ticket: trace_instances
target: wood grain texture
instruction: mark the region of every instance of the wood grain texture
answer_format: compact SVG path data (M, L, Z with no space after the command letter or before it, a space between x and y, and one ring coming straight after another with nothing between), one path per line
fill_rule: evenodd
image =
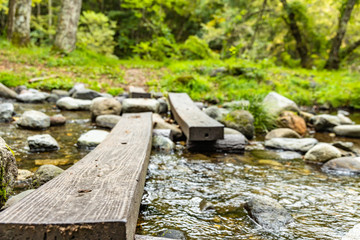
M151 93L147 93L144 89L140 87L136 87L130 86L129 89L129 97L132 98L151 98Z
M13 206L0 213L0 239L119 239L134 240L139 208L144 186L151 147L152 129L152 113L140 113L138 114L125 114L105 140L95 149L77 163L57 177L44 185Z
M224 125L213 119L206 114L197 107L191 99L186 93L169 93L169 96L168 96L172 114L186 136L188 141L213 141L224 138Z

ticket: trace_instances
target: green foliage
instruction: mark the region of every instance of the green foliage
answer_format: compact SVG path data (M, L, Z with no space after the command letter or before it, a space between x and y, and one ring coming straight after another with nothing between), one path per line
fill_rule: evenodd
M108 17L101 13L96 13L92 11L84 11L80 19L77 35L77 46L84 49L88 49L94 52L105 54L113 54L115 45L114 38L115 33L114 29L116 24L112 21L110 21Z
M50 44L52 40L52 36L54 36L56 32L55 25L49 26L49 16L47 15L36 16L32 15L31 18L31 28L32 30L30 34L32 42L40 45L41 44Z
M122 88L111 88L106 92L108 93L112 95L112 96L116 96L124 92L124 89Z
M212 51L209 47L205 40L200 39L196 36L190 36L181 47L181 50L183 54L183 58L186 59L193 59L191 60L198 59L212 59L217 58L217 55L214 53Z
M2 162L0 162L0 208L5 205L8 196L7 195L7 184L4 179L5 174L5 170Z
M163 37L158 37L150 41L145 42L141 42L134 47L133 49L134 53L138 54L138 56L144 59L149 60L159 60L161 61L166 59L167 58L176 58L179 54L179 50L177 45L174 40L175 39L170 38L170 39Z

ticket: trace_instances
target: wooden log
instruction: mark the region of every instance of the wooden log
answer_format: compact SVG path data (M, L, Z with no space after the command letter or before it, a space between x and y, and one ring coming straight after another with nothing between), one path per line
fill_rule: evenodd
M210 117L198 108L191 99L186 93L169 93L169 96L168 96L172 114L177 122L180 126L186 137L188 142L197 141L213 141L224 138L224 125L218 122Z
M151 113L139 113L137 114L124 114L122 118L105 140L95 149L77 163L57 177L44 185L13 206L0 213L0 239L58 239L115 239L134 240L137 221L151 148L152 128L152 118Z
M132 98L151 98L151 93L147 93L144 89L140 87L136 87L130 86L129 89L129 97Z
M246 144L248 143L248 141L244 135L240 134L226 134L224 138L225 139L222 139L210 142L188 142L187 144L187 148L189 151L196 152L209 152L230 153L240 153L244 152Z

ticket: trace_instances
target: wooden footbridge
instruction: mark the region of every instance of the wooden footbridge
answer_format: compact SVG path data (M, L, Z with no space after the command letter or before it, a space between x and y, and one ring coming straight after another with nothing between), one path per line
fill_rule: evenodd
M99 239L141 240L162 239L144 236L135 236L135 232L151 148L152 132L152 113L139 113L137 114L124 114L120 121L108 136L100 145L81 160L54 179L45 184L13 206L0 213L0 240L25 239L29 240L48 239L56 240L67 239L82 239L86 240ZM200 111L186 94L174 94L168 95L175 119L180 125L189 141L213 141L224 137L223 126Z

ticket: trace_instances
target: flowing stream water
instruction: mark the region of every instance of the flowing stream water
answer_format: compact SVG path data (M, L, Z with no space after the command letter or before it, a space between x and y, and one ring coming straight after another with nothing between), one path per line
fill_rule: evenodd
M333 176L321 172L319 166L305 164L298 153L255 149L241 154L192 154L184 150L178 150L172 153L161 153L153 152L150 161L141 210L138 223L137 233L147 235L156 235L161 231L167 229L177 229L183 231L189 239L275 239L339 239L351 228L360 221L360 178L356 176ZM62 112L69 122L64 126L54 127L44 131L32 131L19 128L13 123L0 123L0 134L15 152L19 168L34 171L42 164L54 164L66 169L86 155L88 151L76 149L76 141L81 134L96 127L90 121L90 112ZM267 195L279 201L291 214L296 221L278 233L270 233L263 230L252 221L243 207L246 200L253 195ZM30 153L26 140L29 135L49 133L58 141L61 149L51 153ZM25 110L40 110L49 115L59 114L59 110L52 104L28 104L14 103L16 112L21 115ZM360 149L360 140L333 137L326 132L313 136L322 142L351 141ZM359 114L354 114L350 117L358 122Z

